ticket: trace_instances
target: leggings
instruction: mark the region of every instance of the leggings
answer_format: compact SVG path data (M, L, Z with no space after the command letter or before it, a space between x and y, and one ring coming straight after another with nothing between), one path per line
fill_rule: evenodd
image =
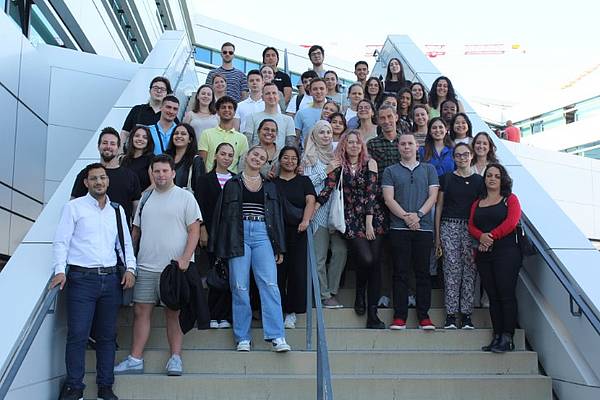
M356 238L348 240L350 248L356 261L357 291L367 289L367 306L377 306L381 290L381 270L380 259L383 240L383 236L377 236L373 241L363 238Z
M481 277L482 285L488 294L490 302L490 315L495 334L507 333L512 335L515 329L517 320L517 303L515 291L519 271L521 264L521 253L519 248L515 246L495 248L490 253L477 253L476 262Z

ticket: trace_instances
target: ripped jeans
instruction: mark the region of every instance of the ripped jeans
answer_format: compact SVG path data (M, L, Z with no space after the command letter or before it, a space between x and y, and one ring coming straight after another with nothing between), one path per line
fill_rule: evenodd
M260 295L263 327L265 340L285 337L281 304L281 299L277 279L277 268L273 251L264 222L243 220L244 234L244 256L229 258L229 273L232 296L233 330L236 341L251 340L251 326L252 314L249 291L250 267L252 269Z

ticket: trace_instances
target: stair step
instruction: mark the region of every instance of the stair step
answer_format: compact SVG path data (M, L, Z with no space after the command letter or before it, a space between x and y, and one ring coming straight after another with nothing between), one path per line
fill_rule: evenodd
M548 400L552 398L551 381L548 377L537 375L464 375L394 374L384 375L379 374L366 376L346 375L336 375L332 376L334 395L345 400L374 400L407 399L411 400L432 399L509 399ZM160 374L146 374L131 376L118 376L114 386L115 392L122 400L133 399L139 400L170 399L184 400L188 399L257 400L272 399L303 400L314 398L316 390L316 380L314 376L294 375L187 374L180 377L170 377ZM87 386L85 393L86 398L96 398L95 374L86 374L85 379Z
M341 309L323 309L324 320L326 328L364 328L366 323L366 316L357 316L353 308L343 308ZM476 328L491 328L491 321L488 309L473 309L472 320ZM442 327L445 321L446 315L445 311L441 309L431 309L429 314L435 326ZM152 327L166 327L164 312L160 309L156 309L153 313L152 318ZM119 326L132 326L133 320L133 311L130 309L124 309L120 314L120 321ZM392 322L393 314L393 309L379 309L378 314L380 319L385 322L387 327ZM415 309L409 309L407 324L408 328L416 328L418 323ZM297 319L296 328L306 328L306 314L298 314ZM253 321L252 327L261 327L261 321ZM316 312L313 310L313 326L316 326Z
M528 351L517 351L499 355L475 351L330 351L329 356L332 373L339 374L448 374L448 375L473 373L478 374L536 374L538 370L537 353ZM241 353L231 350L187 350L182 353L185 373L208 374L310 374L314 376L316 369L316 352L294 351L284 354L275 354L266 350L251 351L250 353ZM170 355L167 350L147 350L144 355L145 373L160 374L164 373L166 363ZM94 372L96 367L95 351L88 351L86 359L86 372ZM118 363L127 357L128 351L117 351L116 359Z
M416 329L407 329L403 331L357 329L352 328L330 328L326 330L328 349L333 350L478 350L491 341L492 333L491 329L459 330L445 330L439 329L433 332ZM234 346L234 341L231 329L222 330L192 330L185 335L183 343L184 349L231 350ZM167 347L166 336L166 328L152 328L147 345L147 349L159 349ZM304 329L286 330L286 339L294 350L305 350L306 333ZM122 350L130 347L132 331L130 327L120 327L118 333L118 342ZM251 334L254 339L253 344L257 349L267 349L270 344L264 341L262 329L253 328ZM516 350L525 350L524 330L516 330L514 339ZM316 346L316 334L313 329L313 342Z

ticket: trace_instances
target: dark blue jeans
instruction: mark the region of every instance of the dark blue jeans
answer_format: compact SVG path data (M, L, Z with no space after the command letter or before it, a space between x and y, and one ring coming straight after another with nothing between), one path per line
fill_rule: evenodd
M118 311L121 304L122 291L118 274L98 275L95 270L88 272L71 271L67 276L67 325L68 329L65 360L67 373L66 385L79 389L84 389L83 381L85 370L85 354L87 342L94 319L95 323L97 385L102 386L112 386L114 382L114 376L113 372L116 346L116 324Z

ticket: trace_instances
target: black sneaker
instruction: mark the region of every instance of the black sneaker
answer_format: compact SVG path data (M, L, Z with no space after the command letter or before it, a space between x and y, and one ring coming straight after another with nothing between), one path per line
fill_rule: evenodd
M114 393L111 386L100 386L99 385L98 390L97 400L118 400L118 398Z
M444 325L444 329L457 329L456 320L456 319L455 315L447 315L445 324Z
M83 400L83 389L79 389L73 388L69 386L64 386L61 392L59 400Z
M471 319L471 315L469 314L463 314L462 317L462 329L465 330L471 330L475 329Z

